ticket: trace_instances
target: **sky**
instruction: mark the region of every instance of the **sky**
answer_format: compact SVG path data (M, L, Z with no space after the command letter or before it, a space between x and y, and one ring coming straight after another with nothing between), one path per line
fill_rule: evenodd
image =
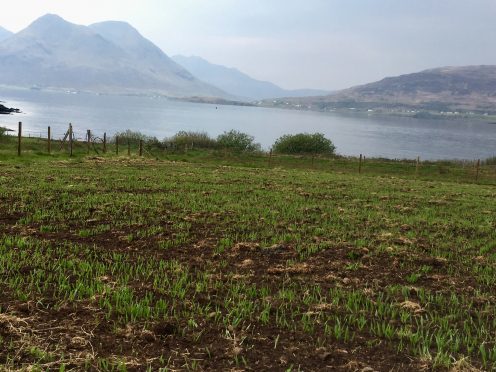
M378 80L383 78L443 66L496 64L495 36L496 32L496 0L85 0L1 0L0 25L13 32L20 31L37 18L47 13L57 14L71 22L84 25L107 20L127 21L168 54L198 55L214 63L237 68L255 78L273 82L287 89L308 88L335 90Z

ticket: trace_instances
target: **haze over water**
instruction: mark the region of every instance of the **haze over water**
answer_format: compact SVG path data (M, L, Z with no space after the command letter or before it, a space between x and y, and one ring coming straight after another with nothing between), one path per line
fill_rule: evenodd
M214 137L227 130L234 129L248 133L267 150L280 135L304 132L321 132L333 141L339 154L356 156L361 153L368 157L407 158L413 159L419 156L425 160L448 159L484 159L496 155L496 125L478 121L452 120L427 120L393 117L380 117L344 116L336 114L233 106L220 106L171 101L163 98L119 96L102 96L87 94L69 94L57 92L0 88L0 95L7 106L20 108L24 113L0 117L0 125L17 130L17 121L22 121L25 134L33 136L46 136L47 125L51 126L54 139L62 137L67 129L69 121L73 124L77 138L83 138L88 128L98 137L129 129L162 139L181 131L203 131Z

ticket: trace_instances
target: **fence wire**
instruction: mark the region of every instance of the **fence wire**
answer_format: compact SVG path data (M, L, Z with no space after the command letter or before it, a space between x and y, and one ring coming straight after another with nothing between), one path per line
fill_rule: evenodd
M340 157L333 160L329 159L329 166L336 165L341 162L345 162L351 167L357 166L357 173L366 172L367 164L373 163L375 167L390 165L395 162L412 167L414 173L416 176L421 168L437 167L440 174L450 173L452 167L456 171L462 169L467 176L477 180L489 174L496 174L496 157L476 161L472 160L428 161L400 159L390 159L370 158L360 155L360 160L356 157ZM72 127L73 145L80 151L83 147L89 153L95 153L99 155L104 152L115 154L116 150L115 136L107 136L105 132L99 131L95 132L90 130L90 136L88 144L88 130L77 130ZM158 159L158 156L182 152L186 153L198 147L194 143L180 144L168 141L152 141L143 143L141 155ZM327 166L322 164L323 158L314 155L302 156L292 156L293 160L271 153L267 153L267 164L269 168L293 161L295 167L299 167L299 163L304 164L308 162L308 168L322 169ZM70 142L68 137L69 127L64 133L58 129L54 131L50 130L50 140L54 142L49 147L51 153L65 153L69 150ZM140 140L123 136L119 140L119 153L123 155L129 153L131 148L136 153ZM48 130L29 129L25 130L21 128L22 138L38 139L48 143ZM3 134L12 137L18 137L18 131L10 129ZM224 148L224 157L231 156Z

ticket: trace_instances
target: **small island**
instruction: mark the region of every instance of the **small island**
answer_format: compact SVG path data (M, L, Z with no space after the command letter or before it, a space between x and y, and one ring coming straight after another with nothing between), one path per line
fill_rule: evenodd
M19 109L13 108L9 108L1 104L0 105L0 114L6 114L19 113L20 111Z

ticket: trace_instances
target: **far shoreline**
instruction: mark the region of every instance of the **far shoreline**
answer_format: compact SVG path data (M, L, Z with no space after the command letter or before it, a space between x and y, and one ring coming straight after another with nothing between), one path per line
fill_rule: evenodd
M325 110L314 107L296 107L290 104L285 104L285 97L279 97L261 100L245 101L233 99L227 99L219 97L187 96L182 97L174 96L169 96L163 93L157 92L110 92L83 90L79 90L71 88L45 87L35 86L37 87L16 86L0 84L0 88L24 91L75 95L84 94L96 96L105 96L155 98L159 98L172 101L225 106L252 107L261 108L278 109L286 111L309 112L332 114L348 117L354 117L363 118L367 117L384 118L401 118L427 120L438 120L469 121L485 122L492 125L496 125L496 115L486 113L469 111L449 112L442 112L411 108L392 110L377 108L379 109L355 108L340 108ZM18 108L13 109L3 106L3 113L0 107L0 114L22 113Z

